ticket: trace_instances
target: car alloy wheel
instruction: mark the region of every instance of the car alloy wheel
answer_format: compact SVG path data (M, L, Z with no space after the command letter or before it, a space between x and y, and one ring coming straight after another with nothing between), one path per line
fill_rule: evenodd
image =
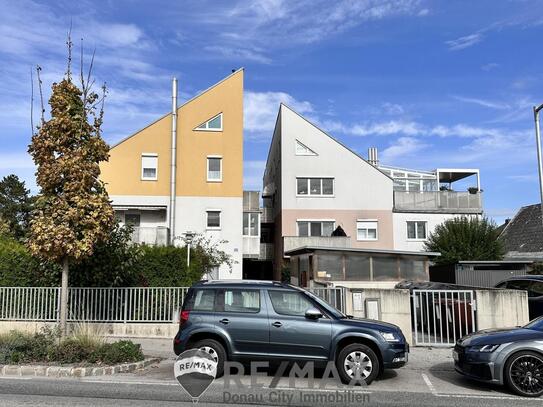
M203 346L198 349L200 350L207 353L212 357L214 361L218 363L219 361L219 357L216 351L216 350L209 346Z
M373 366L372 362L368 355L361 351L357 350L350 353L345 357L344 362L344 367L345 371L350 378L360 378L365 379L370 376L372 372Z
M522 393L526 395L531 395L535 396L543 394L543 359L540 357L530 353L531 354L521 354L514 359L510 365L509 370L509 377L512 385Z

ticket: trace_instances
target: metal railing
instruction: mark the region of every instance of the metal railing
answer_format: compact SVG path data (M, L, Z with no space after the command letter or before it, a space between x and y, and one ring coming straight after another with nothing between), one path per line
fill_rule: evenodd
M117 322L121 323L136 322L175 322L187 291L189 287L173 287L91 288L80 288L70 287L68 291L68 322ZM30 288L20 287L0 287L0 320L39 321L57 321L60 305L60 288L34 287Z
M131 239L133 243L152 245L162 246L168 244L168 240L169 230L167 227L146 227L140 226L138 227L133 227Z
M453 346L458 339L476 330L476 320L475 316L476 306L474 291L468 290L412 290L412 318L415 345L436 346Z
M17 320L36 321L56 321L58 317L58 313L60 297L60 288L56 287L0 287L0 320L4 320L13 321Z
M474 193L467 192L447 191L408 192L398 191L394 191L394 206L395 210L402 211L440 212L455 213L478 213L482 212L482 195L480 192Z
M333 288L312 288L308 290L334 307L344 313L346 312L346 305L345 301L346 297L346 289L343 287L335 287Z
M141 287L119 288L87 288L69 287L68 292L68 321L72 322L157 323L167 323L176 322L185 297L189 287ZM51 322L58 321L60 305L60 287L0 287L0 321L34 321ZM309 290L341 311L345 312L345 288L314 288Z

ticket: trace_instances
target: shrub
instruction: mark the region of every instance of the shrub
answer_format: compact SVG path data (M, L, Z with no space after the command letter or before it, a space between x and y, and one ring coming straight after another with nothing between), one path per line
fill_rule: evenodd
M142 360L144 356L141 350L141 346L125 339L117 342L103 344L91 357L91 362L109 365L124 362L134 362Z
M36 361L46 361L52 353L54 353L58 343L56 335L50 331L45 331L33 334L29 334L16 331L12 331L8 333L0 335L0 363L26 363Z
M202 278L203 273L202 254L195 250L191 250L191 261L189 269L186 264L187 252L186 247L164 246L142 246L141 250L143 254L136 267L139 278L137 284L143 286L169 286L173 287L180 286L189 286Z

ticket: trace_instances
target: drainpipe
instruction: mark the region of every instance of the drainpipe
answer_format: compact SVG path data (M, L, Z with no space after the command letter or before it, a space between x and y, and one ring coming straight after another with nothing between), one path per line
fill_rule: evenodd
M539 114L542 109L543 111L543 104L533 107L535 125L537 154L538 164L539 183L540 191L540 203L542 215L542 222L543 220L543 159L541 149L541 139L539 121Z
M172 81L172 121L171 144L171 163L170 186L169 222L170 244L174 245L175 233L175 216L176 194L176 166L177 152L176 154L177 146L177 92L177 79L174 77Z

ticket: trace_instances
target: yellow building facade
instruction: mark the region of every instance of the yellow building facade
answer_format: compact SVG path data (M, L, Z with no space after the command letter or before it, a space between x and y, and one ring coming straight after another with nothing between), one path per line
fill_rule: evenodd
M212 278L241 278L242 250L243 151L243 70L238 70L177 108L175 177L172 177L172 113L166 115L118 143L111 148L109 161L101 165L102 176L120 222L134 225L134 240L141 243L163 244L188 232L203 234L216 241L226 240L222 248L234 258L234 267L221 266ZM175 189L175 204L174 218L170 220L171 193ZM171 180L175 178L175 188L172 189Z

